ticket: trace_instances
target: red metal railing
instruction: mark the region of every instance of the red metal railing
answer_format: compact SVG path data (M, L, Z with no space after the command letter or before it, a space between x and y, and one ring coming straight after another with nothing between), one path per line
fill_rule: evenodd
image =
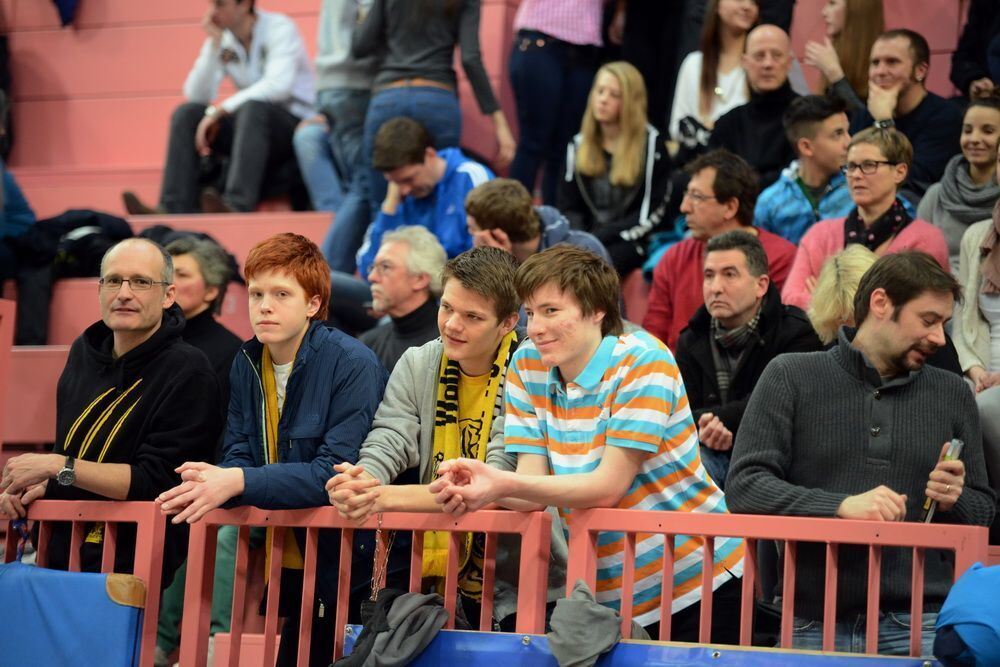
M832 651L835 628L838 544L864 545L869 547L867 651L876 653L881 551L885 547L913 549L912 596L911 612L917 617L923 607L923 556L927 549L954 552L956 578L976 561L987 562L987 531L983 528L942 524L885 523L811 518L652 512L599 509L573 512L567 582L582 579L596 586L597 534L604 531L626 532L622 601L632 600L636 533L658 533L671 538L676 535L704 536L709 559L717 537L743 537L746 543L742 598L741 644L750 644L758 540L785 541L784 583L780 646L789 649L794 611L796 542L825 543L827 564L822 648ZM250 508L211 512L191 530L180 663L192 667L205 666L217 528L227 524L240 526L232 609L243 610L246 599L250 526L275 527L265 622L264 653L266 664L273 664L277 640L277 607L284 528L306 529L305 565L300 637L309 638L316 577L318 531L322 528L342 528L334 655L342 654L348 602L354 527L342 520L332 507L309 510L269 511ZM412 530L410 590L419 589L424 530L451 531L453 544L447 568L444 602L453 628L457 595L459 533L482 532L487 534L481 630L490 629L497 536L504 533L521 535L516 632L537 633L543 631L547 588L550 519L547 514L483 511L457 519L438 514L391 513L383 515L382 530ZM53 521L72 521L69 569L80 570L79 549L87 522L105 522L102 572L113 572L118 523L134 523L137 527L134 573L146 583L147 593L142 632L141 667L151 667L158 618L165 521L153 502L41 501L31 505L28 518L41 522L38 544L38 564L44 566ZM712 567L703 567L700 641L707 642L711 632ZM231 666L238 665L243 614L233 611ZM670 639L670 596L661 602L660 639ZM673 553L669 547L663 568L664 591L672 588ZM919 655L921 636L920 623L912 624L910 652ZM632 615L629 603L623 602L622 632L627 636ZM299 642L298 665L308 664L309 640ZM7 535L6 561L13 559L15 536ZM357 528L375 529L375 519Z
M622 634L628 638L632 619L631 603L633 592L636 533L664 534L667 542L662 572L664 592L673 589L673 535L704 536L706 558L712 558L715 537L744 537L746 542L741 608L740 644L751 644L752 616L756 575L756 541L761 540L785 541L780 647L791 648L794 613L796 542L826 543L826 572L823 629L823 650L834 650L838 563L838 544L867 545L869 549L866 652L877 653L881 550L885 547L913 548L913 566L911 588L911 614L918 620L923 609L924 553L928 549L954 552L956 579L976 561L987 562L987 528L943 524L891 523L812 518L596 509L574 512L571 519L567 582L584 579L593 589L596 584L597 558L597 536L600 531L626 532L622 580ZM702 566L699 641L708 643L711 634L713 566ZM661 598L660 640L668 640L670 636L670 594ZM921 623L912 623L910 649L912 655L920 656Z
M240 526L234 580L230 667L240 664L240 650L246 590L250 527L273 527L275 531L271 554L264 637L263 665L273 664L277 647L277 618L284 529L305 528L304 571L298 649L298 665L307 665L309 660L311 625L316 577L318 529L341 528L334 658L342 655L349 600L354 529L375 529L378 525L374 518L361 526L355 526L341 518L333 507L290 511L271 511L244 507L231 510L214 510L193 525L190 536L179 664L189 667L205 667L217 531L220 525ZM423 549L423 531L446 531L451 533L451 548L446 569L444 605L449 613L448 628L453 628L457 597L458 557L461 533L469 532L485 533L487 537L483 578L483 596L480 629L491 629L497 536L501 534L519 534L521 538L516 631L520 633L541 633L544 628L551 519L545 512L521 513L501 511L481 511L457 519L441 514L387 513L382 516L381 530L412 531L410 591L420 590Z
M118 524L136 524L136 543L133 573L145 583L146 595L142 627L139 667L152 667L159 611L165 529L165 520L153 502L67 501L39 500L29 506L28 519L40 524L36 550L36 565L44 567L47 561L47 548L52 530L52 522L72 522L69 556L69 571L80 572L80 548L84 538L85 524L104 522L104 534L101 573L114 572ZM15 531L6 530L5 563L15 559L17 537ZM0 525L8 527L5 520Z

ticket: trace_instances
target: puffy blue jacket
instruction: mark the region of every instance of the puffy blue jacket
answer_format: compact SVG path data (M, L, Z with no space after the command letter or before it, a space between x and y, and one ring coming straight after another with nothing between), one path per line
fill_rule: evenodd
M457 147L439 150L438 155L446 161L446 168L443 177L427 197L419 198L408 196L402 200L395 214L389 215L381 211L368 229L362 246L357 253L357 262L360 275L366 278L381 244L382 236L387 232L404 225L420 225L433 232L446 251L450 259L472 247L472 240L467 230L464 202L469 190L495 177L488 167L468 158Z
M783 170L779 178L762 192L757 200L754 216L754 225L780 236L796 245L811 226L820 220L844 217L855 207L847 189L845 176L838 172L830 180L815 210L798 183L799 166L797 159Z
M287 384L285 401L278 428L278 462L266 465L263 411L263 387L260 369L263 346L255 338L244 343L233 364L230 376L231 394L221 467L239 467L244 469L245 493L229 501L228 506L250 505L266 509L291 509L325 506L329 503L325 485L333 473L333 465L343 462L357 463L361 444L370 430L373 417L382 397L388 376L386 370L370 350L355 339L320 322L314 322L309 328L296 356ZM321 598L330 605L335 601L339 545L338 531L320 531L318 584ZM301 548L304 543L304 531L295 531ZM371 562L361 564L370 574Z

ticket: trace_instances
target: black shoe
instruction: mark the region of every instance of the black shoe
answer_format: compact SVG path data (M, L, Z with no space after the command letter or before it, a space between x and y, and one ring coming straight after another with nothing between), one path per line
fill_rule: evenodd
M207 214L212 214L233 213L237 211L226 203L219 192L213 188L205 188L201 194L200 200L202 213Z
M158 206L156 207L150 207L143 203L135 193L131 191L125 191L121 194L126 211L131 215L165 215L167 212Z

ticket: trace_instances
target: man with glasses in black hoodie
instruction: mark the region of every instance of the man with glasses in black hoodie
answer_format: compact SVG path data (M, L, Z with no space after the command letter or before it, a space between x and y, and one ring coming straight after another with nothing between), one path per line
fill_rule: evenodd
M172 258L160 245L144 239L130 239L113 246L103 257L98 291L103 319L88 328L73 344L57 390L56 443L52 453L26 453L8 461L0 478L0 515L10 518L24 517L28 505L36 499L149 501L181 481L174 469L187 460L211 460L224 422L218 381L205 355L181 339L185 317L175 302ZM187 527L169 525L165 541L163 586L168 584L187 549ZM103 523L90 526L80 549L83 570L100 571L103 543ZM49 544L49 567L66 568L69 558L69 526L54 527ZM118 532L115 572L131 572L136 529L123 525Z

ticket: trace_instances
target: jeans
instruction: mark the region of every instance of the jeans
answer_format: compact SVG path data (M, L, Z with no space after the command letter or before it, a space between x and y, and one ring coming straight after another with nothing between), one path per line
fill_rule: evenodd
M885 655L909 655L911 615L907 613L895 612L880 613L878 653ZM834 650L840 652L864 653L866 644L865 637L865 617L861 615L849 619L836 622L835 641ZM793 648L804 650L822 650L822 641L823 627L821 621L796 618L793 627ZM937 612L926 612L922 617L921 657L932 658Z
M535 31L521 30L516 35L509 62L511 82L517 105L517 115L520 135L514 160L510 169L510 176L525 185L529 192L533 192L539 169L544 164L542 187L543 203L555 206L567 144L579 130L598 63L597 47L574 45Z
M457 96L451 91L430 86L413 86L381 89L372 96L365 121L363 150L366 164L372 165L375 135L386 121L401 116L408 117L421 123L430 134L435 148L459 147L462 119ZM375 218L386 194L387 184L381 172L370 168L369 177L371 219Z
M293 158L292 137L299 119L285 109L274 104L258 101L247 101L232 115L219 120L219 132L212 144L213 151L231 158L222 197L226 204L237 211L252 211L258 204L266 173ZM195 148L194 139L197 128L203 117L206 105L188 102L181 105L174 111L171 119L166 161L161 187L160 206L170 213L200 213L200 178L201 159Z
M700 445L700 454L703 465L719 489L723 491L731 460L731 451L720 451L711 449L703 445Z
M302 127L295 132L293 142L298 164L315 209L336 213L320 247L332 270L353 273L356 268L356 253L363 241L364 234L371 219L368 198L368 168L364 160L363 146L364 126L370 95L368 90L342 89L320 90L317 97L318 109L327 116L329 128L315 124Z

